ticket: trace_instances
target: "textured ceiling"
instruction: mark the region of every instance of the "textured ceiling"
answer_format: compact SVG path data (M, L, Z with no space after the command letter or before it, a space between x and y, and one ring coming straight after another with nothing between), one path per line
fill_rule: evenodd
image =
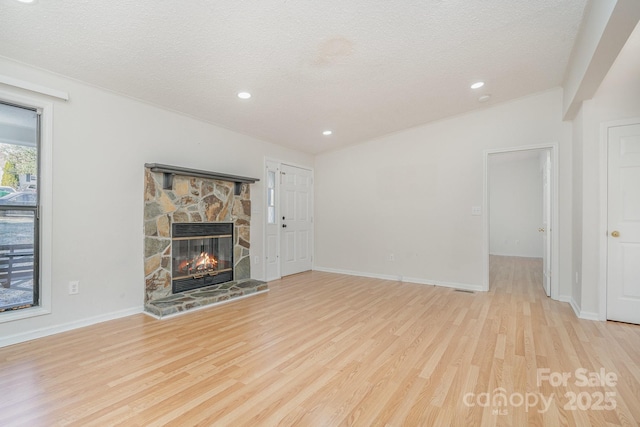
M267 0L171 0L40 0L29 6L13 0L0 0L0 55L40 67L269 141L315 154L561 85L587 0L328 0L319 1ZM254 94L250 100L240 101L235 94L244 89ZM483 79L487 85L478 91L469 90L470 83ZM479 103L477 99L480 94L492 94L489 103ZM320 133L329 128L335 132L328 138Z

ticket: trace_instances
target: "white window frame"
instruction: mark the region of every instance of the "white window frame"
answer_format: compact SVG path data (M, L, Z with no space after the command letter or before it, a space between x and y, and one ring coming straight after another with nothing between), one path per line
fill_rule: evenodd
M50 314L52 310L51 302L52 290L52 189L53 117L53 103L40 99L0 90L0 100L9 103L28 108L36 109L40 115L40 149L39 153L40 181L38 190L40 199L39 222L39 305L18 310L13 310L0 313L0 323L13 321Z

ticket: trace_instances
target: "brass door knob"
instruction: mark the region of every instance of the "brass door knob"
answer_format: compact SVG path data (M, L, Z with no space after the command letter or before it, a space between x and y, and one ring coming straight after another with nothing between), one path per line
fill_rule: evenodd
M546 230L543 228L539 228L538 230L539 232L543 232Z
M612 237L617 238L620 236L620 235L619 231L615 230L617 231L613 231L611 234Z

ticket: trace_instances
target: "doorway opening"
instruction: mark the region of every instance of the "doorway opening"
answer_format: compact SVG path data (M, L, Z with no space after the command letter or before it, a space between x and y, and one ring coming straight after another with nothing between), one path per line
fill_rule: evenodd
M498 271L515 267L526 270L524 283L530 283L542 287L546 295L557 300L557 226L557 186L556 145L543 145L485 151L485 198L486 214L484 228L484 240L485 268L484 289L488 290L499 277Z
M265 277L267 281L278 279L281 277L311 270L313 261L313 171L309 169L282 163L274 160L265 160L266 175L265 177L266 189L265 205L266 205L264 250L265 258Z

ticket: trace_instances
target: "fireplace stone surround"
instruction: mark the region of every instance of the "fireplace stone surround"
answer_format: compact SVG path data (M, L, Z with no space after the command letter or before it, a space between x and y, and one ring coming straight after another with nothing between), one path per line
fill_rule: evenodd
M268 291L267 283L250 279L250 227L251 213L250 186L256 179L156 164L145 164L144 197L144 236L145 312L160 318L196 308ZM233 280L228 282L172 294L172 261L171 257L172 225L178 223L233 223Z

